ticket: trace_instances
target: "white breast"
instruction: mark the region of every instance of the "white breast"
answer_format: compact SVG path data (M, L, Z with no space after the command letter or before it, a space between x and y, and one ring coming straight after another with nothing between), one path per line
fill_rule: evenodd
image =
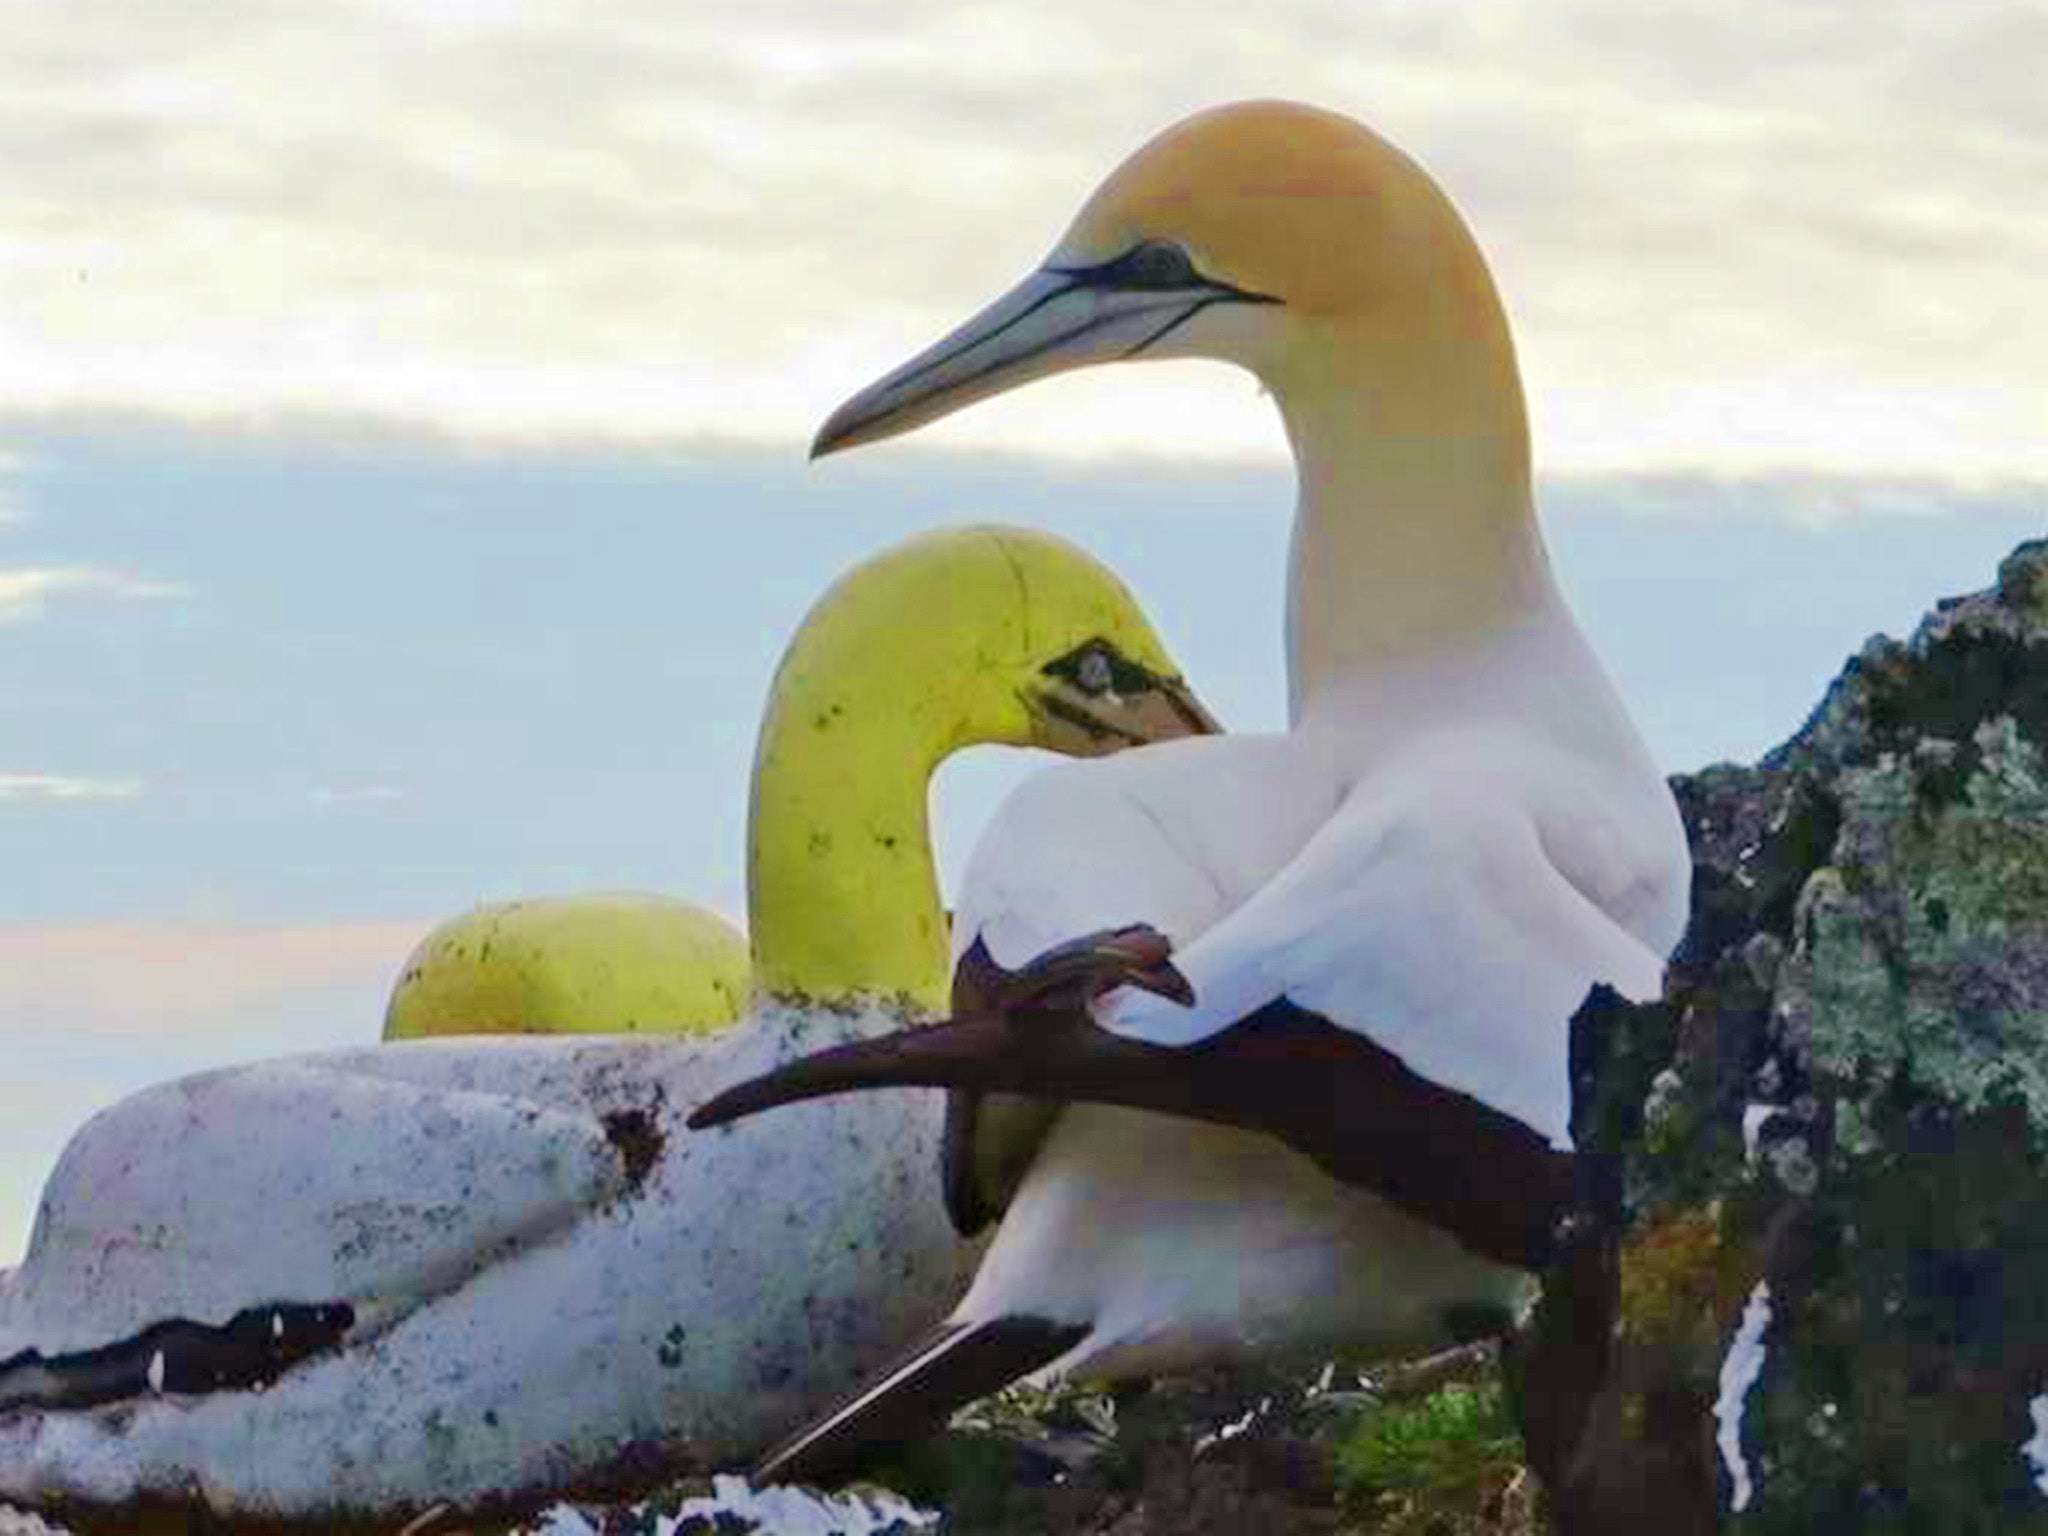
M1095 1325L1089 1337L1045 1373L1116 1376L1172 1369L1237 1351L1324 1347L1394 1350L1441 1340L1443 1307L1459 1304L1516 1305L1527 1283L1521 1272L1485 1261L1364 1190L1343 1186L1271 1137L1161 1115L1076 1105L1063 1115L1029 1174L956 1317L969 1321L1020 1312Z
M1057 944L1092 931L1146 921L1183 945L1208 929L1286 864L1335 809L1339 793L1336 760L1326 743L1297 735L1247 735L1188 739L1127 751L1106 759L1055 764L1032 776L1008 796L975 846L956 902L953 935L956 959L979 935L999 964L1013 967Z

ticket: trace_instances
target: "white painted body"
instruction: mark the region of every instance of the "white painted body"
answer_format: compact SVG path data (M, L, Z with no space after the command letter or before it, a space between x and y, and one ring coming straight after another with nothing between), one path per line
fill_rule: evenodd
M902 1023L874 1015L781 1016L707 1043L500 1038L427 1041L306 1056L212 1073L151 1089L98 1116L78 1132L50 1181L25 1263L0 1277L0 1365L29 1349L56 1354L115 1342L169 1316L220 1325L242 1308L274 1301L350 1301L359 1319L339 1352L303 1362L263 1391L135 1399L86 1411L0 1410L0 1500L46 1508L57 1499L113 1504L152 1494L183 1499L197 1486L215 1513L286 1518L359 1514L388 1519L441 1501L536 1500L599 1478L630 1447L673 1470L731 1464L851 1386L955 1300L976 1254L947 1224L935 1178L941 1105L926 1092L866 1094L711 1133L685 1133L681 1119L709 1093L810 1048ZM637 1189L604 1130L605 1115L650 1110L663 1135L658 1159Z

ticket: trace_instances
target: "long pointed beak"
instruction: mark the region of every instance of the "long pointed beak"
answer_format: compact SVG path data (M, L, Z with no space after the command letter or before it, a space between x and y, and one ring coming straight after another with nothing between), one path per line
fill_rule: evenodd
M1227 291L1210 285L1168 290L1128 290L1093 282L1076 273L1041 269L935 344L840 406L821 427L809 451L814 459L839 450L901 434L1028 381L1086 365L1133 355Z

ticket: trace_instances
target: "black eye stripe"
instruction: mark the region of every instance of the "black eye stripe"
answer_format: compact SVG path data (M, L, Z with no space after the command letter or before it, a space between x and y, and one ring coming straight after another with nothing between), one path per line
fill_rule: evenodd
M1149 670L1125 657L1115 646L1104 640L1094 639L1047 663L1041 669L1045 675L1057 678L1088 694L1111 692L1121 695L1146 693L1156 686L1157 680Z
M1081 286L1145 290L1162 290L1203 285L1203 280L1186 252L1177 245L1163 241L1142 241L1111 260L1091 267L1053 269L1071 277Z
M1171 241L1144 240L1108 261L1085 267L1048 266L1046 270L1068 278L1073 286L1131 292L1162 292L1199 291L1213 300L1227 299L1258 303L1280 303L1277 297L1244 289L1203 276L1184 249Z
M1222 295L1213 295L1196 300L1176 314L1170 316L1164 323L1126 351L1123 355L1126 360L1137 357L1150 347L1192 319L1202 311L1224 300Z
M1115 262L1120 281L1126 286L1154 289L1164 289L1191 286L1200 280L1191 259L1179 246L1161 242L1144 242L1134 247Z

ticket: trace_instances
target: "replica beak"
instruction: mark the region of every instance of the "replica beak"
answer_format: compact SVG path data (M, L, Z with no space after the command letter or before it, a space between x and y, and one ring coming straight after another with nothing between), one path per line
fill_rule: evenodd
M1146 673L1147 686L1126 691L1089 694L1062 679L1047 678L1027 690L1027 703L1045 738L1041 744L1074 756L1100 756L1123 748L1201 735L1222 734L1224 729L1181 678Z
M940 341L841 405L821 427L809 451L812 458L901 434L1025 382L1094 363L1135 356L1210 304L1236 299L1272 302L1223 284L1199 279L1174 288L1126 288L1107 278L1114 265L1096 268L1043 268Z

